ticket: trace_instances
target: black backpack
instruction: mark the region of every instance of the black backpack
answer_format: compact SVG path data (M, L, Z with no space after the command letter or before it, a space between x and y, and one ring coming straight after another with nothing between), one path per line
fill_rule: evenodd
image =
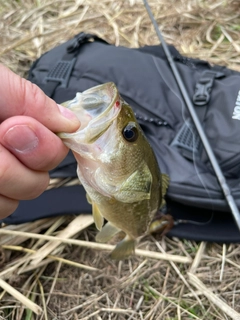
M111 45L94 35L81 33L70 40L44 54L33 65L29 73L29 80L35 83L49 96L59 103L74 98L76 93L100 84L111 81L116 84L123 98L132 106L137 118L156 154L161 171L170 175L170 184L166 196L168 212L177 220L192 220L197 223L180 223L171 230L169 235L188 239L230 242L240 241L240 233L235 224L212 167L189 115L161 45L133 49ZM240 73L221 66L211 66L205 61L183 57L173 46L169 46L170 51L198 114L212 148L238 206L240 209L240 123L236 120L240 118ZM85 192L81 186L55 188L46 192L36 200L22 201L15 213L3 221L9 223L19 223L55 215L91 212L91 208L85 198ZM76 161L70 152L66 159L55 169L50 172L50 177L76 177Z

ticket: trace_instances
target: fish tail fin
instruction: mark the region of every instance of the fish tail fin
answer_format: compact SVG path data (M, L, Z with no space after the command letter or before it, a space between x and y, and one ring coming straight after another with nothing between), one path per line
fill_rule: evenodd
M110 257L115 260L122 260L129 257L130 255L134 254L135 248L135 240L131 238L128 236L126 236L122 241L118 243L114 250L111 252Z
M152 234L156 234L156 233L162 236L164 235L171 230L174 226L174 221L173 217L169 214L160 214L159 216L157 215L151 223L149 229L149 233Z

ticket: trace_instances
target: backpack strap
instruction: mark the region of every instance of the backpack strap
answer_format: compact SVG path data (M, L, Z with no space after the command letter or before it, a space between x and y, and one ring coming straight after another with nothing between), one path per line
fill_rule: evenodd
M26 200L20 201L19 205L13 214L6 218L0 221L0 225L2 221L7 224L14 224L23 223L40 219L48 217L51 217L68 214L91 214L92 211L91 206L86 199L86 193L84 189L81 185L76 185L72 186L55 188L47 190L37 198L30 201Z
M193 98L193 102L196 108L196 112L200 121L200 122L204 124L204 121L209 101L210 101L210 96L215 79L219 79L225 77L225 75L223 72L211 70L207 70L202 72L200 77L196 84L194 93ZM172 142L171 145L177 147L183 156L189 160L193 161L193 158L200 155L203 148L202 147L201 139L200 138L195 127L189 118L182 126Z
M55 65L51 68L41 84L37 84L49 97L53 97L55 91L57 87L67 88L68 84L73 69L80 49L83 44L92 41L92 40L102 42L108 44L107 42L97 36L92 34L88 34L81 32L73 38L72 42L67 48L66 52L61 60L57 61Z

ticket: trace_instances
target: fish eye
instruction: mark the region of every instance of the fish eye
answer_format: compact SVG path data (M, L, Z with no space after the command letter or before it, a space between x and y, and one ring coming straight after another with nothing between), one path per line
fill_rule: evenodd
M130 142L135 142L137 140L138 136L138 130L135 123L133 122L129 122L124 128L122 131L123 136L125 139L126 140Z

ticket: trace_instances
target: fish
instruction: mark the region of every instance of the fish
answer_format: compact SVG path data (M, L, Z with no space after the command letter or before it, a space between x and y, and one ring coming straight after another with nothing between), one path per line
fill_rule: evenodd
M123 231L125 235L124 239L118 243L110 255L111 259L122 260L134 254L136 241L148 233L148 229L155 214L164 202L164 198L169 182L169 176L161 173L154 152L136 119L133 111L129 104L121 97L116 86L112 81L78 93L74 99L63 104L67 108L74 112L81 122L80 128L75 133L62 133L58 134L66 146L72 150L77 162L77 174L81 183L86 191L88 201L92 206L92 213L96 227L99 231L96 237L97 242L107 242L118 233Z

